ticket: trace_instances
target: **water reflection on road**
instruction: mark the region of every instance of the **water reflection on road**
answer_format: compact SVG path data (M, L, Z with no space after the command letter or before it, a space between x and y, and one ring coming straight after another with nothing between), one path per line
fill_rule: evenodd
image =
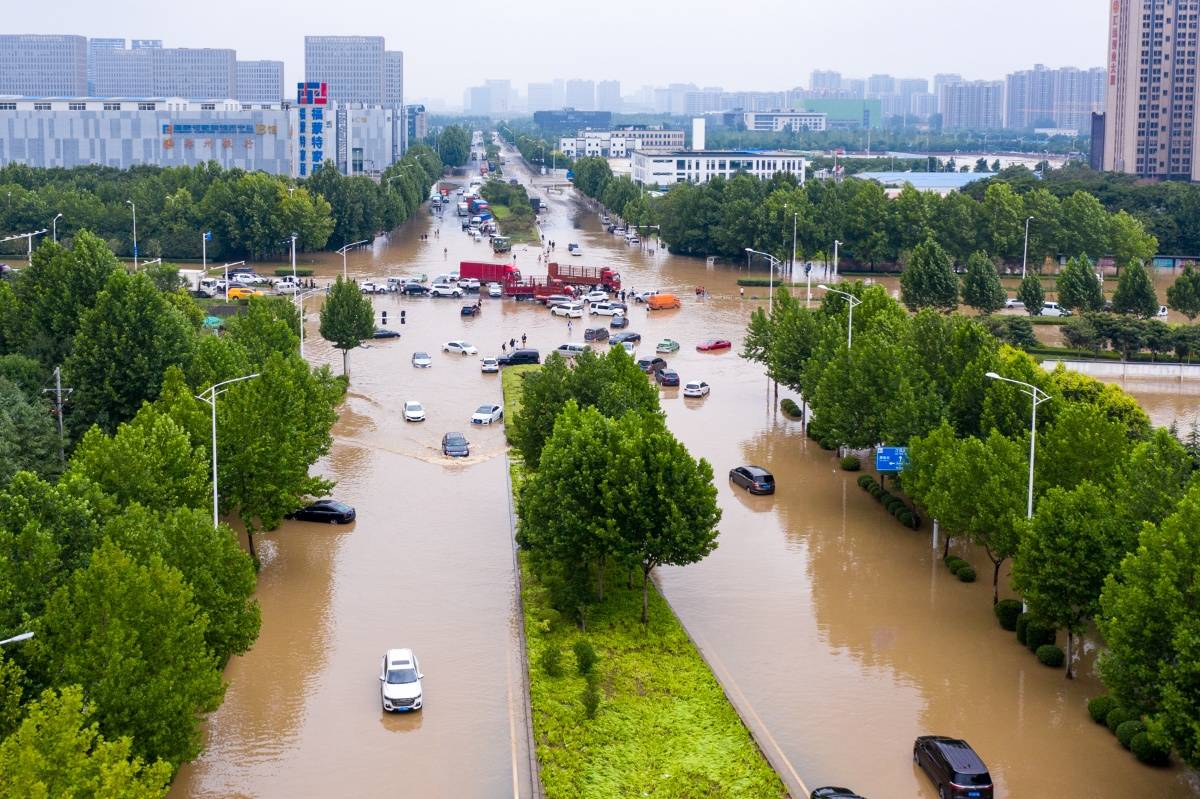
M564 261L568 242L582 245L581 264L618 266L628 287L674 290L685 303L678 311L632 310L630 329L642 333L641 353L666 336L683 344L668 360L684 380L705 378L713 387L711 397L690 401L671 388L661 394L670 425L693 452L714 464L723 514L719 549L697 567L661 570L660 583L677 612L741 692L807 785L848 784L873 799L935 795L911 764L911 740L924 732L966 736L989 763L1001 796L1188 797L1200 795L1190 771L1143 768L1084 713L1084 702L1100 690L1089 649L1074 683L1043 667L993 621L985 558L960 549L979 569L981 582L961 585L942 567L927 534L903 529L793 423L779 416L775 391L758 368L736 356L753 299L738 299L736 269L639 249L605 233L571 195L542 192L551 206L543 228ZM500 399L498 375L480 375L476 358L441 354L441 341L466 337L488 356L523 333L545 353L599 321L567 325L533 304L484 299L480 317L461 318L455 302L384 296L373 299L394 323L400 309L408 311L402 337L351 353L352 392L337 428L335 450L320 468L339 482L336 495L358 505L359 521L351 528L290 524L264 538L263 634L251 653L230 663L228 699L209 724L209 750L181 773L172 796L407 796L492 797L512 795L513 763L523 755L509 731L514 620L502 429L466 429L475 406ZM457 218L421 216L373 248L349 255L349 270L361 278L455 270L459 260L500 260L459 231ZM413 645L426 673L427 708L419 715L389 718L378 710L377 662L385 647ZM780 488L774 497L750 497L726 484L729 467L754 462L774 471ZM1195 413L1196 399L1168 385L1142 395L1157 424ZM447 430L463 430L472 443L472 458L450 464L437 448ZM307 326L309 358L340 366L340 357L318 339L314 313ZM544 275L537 249L517 246L514 257L524 272ZM407 398L424 402L429 421L405 425L400 412ZM699 353L694 344L706 337L730 338L735 352ZM408 359L419 348L434 355L433 369L413 370ZM337 256L317 263L322 276L341 271ZM710 300L694 296L698 284L708 288Z

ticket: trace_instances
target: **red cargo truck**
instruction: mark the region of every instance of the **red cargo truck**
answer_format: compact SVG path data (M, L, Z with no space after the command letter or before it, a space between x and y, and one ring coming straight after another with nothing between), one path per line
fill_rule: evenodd
M621 281L619 273L608 267L596 267L567 264L549 263L548 268L549 277L572 285L589 286L600 285L607 291L618 291L621 287Z
M521 275L515 265L480 262L465 262L460 262L459 278L476 278L484 285L491 282L504 283L511 280L520 281Z
M522 278L518 272L515 278L511 278L503 284L504 295L521 299L544 299L555 294L573 295L575 289L561 281L550 278L532 277Z

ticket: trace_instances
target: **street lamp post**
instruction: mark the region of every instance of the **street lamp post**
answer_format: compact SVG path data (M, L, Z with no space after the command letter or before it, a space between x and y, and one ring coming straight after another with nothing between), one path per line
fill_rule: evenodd
M28 640L34 636L34 632L28 631L6 639L0 640L0 646L11 643L21 642L27 640Z
M301 359L305 360L304 349L304 332L305 310L304 300L313 295L321 292L321 289L313 289L296 295L299 317L300 355Z
M1026 275L1026 268L1028 248L1029 230L1030 223L1035 218L1031 216L1025 220L1025 229L1024 244L1022 266L1022 279L1024 279Z
M216 420L216 400L220 393L225 393L223 387L230 384L258 377L258 373L228 380L215 384L201 394L195 397L211 405L212 433L211 443L212 451L213 517L214 529L219 523L217 455Z
M52 221L53 238L53 242L57 244L57 220L64 217L63 213L58 213Z
M833 267L833 277L838 277L838 268L839 248L842 243L838 240L834 240Z
M130 205L132 210L133 249L134 266L136 272L138 265L137 223L136 220L136 204L131 200L126 200L126 203Z
M1028 497L1027 502L1027 518L1032 519L1033 513L1034 471L1035 460L1036 414L1038 405L1051 398L1048 394L1039 388L1029 383L1004 377L994 372L989 372L985 375L990 379L1011 383L1027 389L1020 392L1031 396L1032 404L1029 464Z
M853 323L852 323L854 307L862 303L861 299L847 292L831 288L823 284L819 284L817 288L846 297L849 305L848 328L848 351L852 346L852 341Z
M345 245L337 251L342 256L343 264L343 277L344 279L348 278L346 254L348 250L360 245L369 243L369 240L362 240Z
M42 235L48 230L43 229L42 230L34 231L24 234L19 234L0 239L0 243L23 238L27 238L27 261L30 266L32 265L32 239L37 236Z
M224 275L224 290L226 303L228 301L229 281L229 267L234 266L240 266L245 264L245 260L237 262L227 263L223 265Z
M768 253L752 249L747 247L745 250L749 257L750 254L760 255L769 259L770 270L769 285L769 314L773 312L773 277L776 266L783 262L774 256Z

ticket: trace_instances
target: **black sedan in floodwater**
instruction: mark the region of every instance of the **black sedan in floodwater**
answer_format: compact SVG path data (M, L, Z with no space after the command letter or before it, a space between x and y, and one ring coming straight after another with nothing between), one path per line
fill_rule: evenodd
M334 524L348 524L356 520L356 512L353 507L345 503L330 499L322 499L289 514L287 518L300 521L323 522Z
M729 474L730 481L747 489L750 494L773 494L775 490L775 481L773 475L764 468L752 465L746 465L733 468Z
M444 455L451 457L465 457L469 456L469 443L463 434L459 432L448 432L443 436L442 443L442 450Z

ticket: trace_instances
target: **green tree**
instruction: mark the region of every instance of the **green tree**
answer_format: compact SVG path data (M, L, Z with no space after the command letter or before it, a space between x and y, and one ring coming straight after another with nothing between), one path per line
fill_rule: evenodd
M208 621L205 631L205 641L219 664L224 664L230 656L246 652L256 639L261 622L258 604L253 598L256 582L254 562L242 548L234 531L226 525L213 528L210 511L179 508L156 512L134 504L105 526L104 536L145 566L157 555L168 566L179 570L193 592L193 600Z
M1167 290L1167 300L1170 308L1186 316L1191 324L1194 320L1200 313L1200 274L1191 263L1187 263L1179 276Z
M1072 489L1053 488L1040 499L1035 515L1022 539L1013 566L1014 586L1019 590L1035 617L1067 632L1067 679L1073 678L1073 640L1099 611L1101 593L1105 580L1116 566L1123 552L1119 523L1115 519L1106 490L1085 479Z
M527 465L534 469L539 467L542 450L553 431L557 415L572 396L569 382L570 372L564 359L556 353L552 353L539 370L525 374L522 381L520 409L510 418L509 433Z
M952 457L957 448L957 440L954 428L945 419L941 425L924 436L915 437L909 443L909 460L900 477L906 493L925 509L929 516L940 521L939 513L942 509L940 503L945 497L939 493L938 471L942 463ZM944 537L944 555L948 554L950 541L955 531L951 531Z
M1022 198L1008 184L1000 182L990 182L986 190L977 221L977 225L983 230L980 241L986 251L1003 260L1013 261L1021 257L1023 241L1025 213Z
M26 709L22 702L24 692L25 674L23 669L12 660L6 660L0 653L0 741L6 738L18 728L25 714ZM6 773L0 768L0 775Z
M218 403L218 449L220 502L223 509L236 512L246 527L251 553L255 558L254 534L257 529L275 529L286 514L303 505L306 498L324 496L334 483L308 474L312 464L329 452L332 442L330 431L337 417L334 409L343 397L343 382L332 377L327 367L315 373L294 354L275 353L263 364L259 377L232 385Z
M1007 295L1001 284L995 265L985 252L977 251L967 259L966 268L967 269L962 288L962 297L965 304L977 310L980 314L987 315L1003 308L1007 300Z
M294 302L286 297L255 297L250 300L245 313L227 320L225 324L228 338L240 345L245 351L250 363L256 366L262 365L273 352L289 353L298 351L300 316Z
M74 350L66 364L65 373L73 388L71 421L73 430L82 431L95 424L112 433L118 424L133 417L144 402L157 396L163 374L168 366L186 364L193 344L194 333L183 315L163 298L147 277L118 270L112 274L92 308L84 312L74 342Z
M1187 764L1200 765L1200 746L1196 722L1200 715L1200 696L1197 692L1195 640L1200 639L1200 484L1192 486L1173 514L1159 525L1145 524L1141 529L1137 548L1129 553L1105 582L1100 602L1101 612L1097 621L1108 648L1100 656L1099 669L1104 682L1121 706L1140 714L1150 714L1151 726L1161 729Z
M1039 277L1030 271L1022 280L1018 288L1017 297L1024 305L1026 312L1031 316L1039 316L1045 301L1045 295Z
M32 400L14 383L0 375L0 485L5 484L17 471L28 470L44 475L57 475L61 468L58 451L59 439L54 421L45 402L40 399Z
M1141 262L1135 262L1127 265L1118 279L1118 285L1112 299L1113 309L1116 313L1131 314L1143 318L1153 318L1159 309L1158 299L1149 275Z
M348 352L372 336L375 328L373 307L370 300L361 293L355 280L345 280L339 276L330 291L328 297L322 306L320 314L320 335L343 352L343 373L348 376Z
M1158 251L1158 241L1155 236L1147 232L1142 222L1132 216L1123 209L1108 218L1109 240L1114 258L1118 268L1126 267L1132 264L1149 262ZM1097 250L1087 250L1091 252L1100 252Z
M1062 250L1067 255L1076 256L1086 253L1106 253L1111 251L1110 224L1109 216L1095 196L1084 191L1076 191L1061 202L1061 221L1063 234L1065 238Z
M119 424L116 434L109 436L95 426L85 434L72 456L69 472L94 482L123 506L135 502L153 510L164 511L177 507L204 508L210 500L211 479L204 449L193 445L187 430L151 405L146 403L131 422Z
M442 162L453 167L460 167L466 163L470 154L470 135L463 127L456 125L450 125L442 130L437 139L437 150Z
M641 567L643 578L642 624L648 624L648 588L650 573L660 565L682 566L700 561L715 549L721 512L717 505L711 465L704 459L696 460L670 432L659 417L629 413L618 422L615 456L610 463L611 483L618 500L607 509L619 526L619 551Z
M1064 407L1056 409L1056 416L1038 439L1037 482L1043 490L1053 487L1072 488L1085 480L1090 480L1100 485L1109 486L1128 454L1131 444L1125 428L1119 421L1111 419L1099 407L1081 403L1067 403Z
M958 283L950 258L940 246L930 238L914 248L900 279L902 301L911 310L929 307L951 312L958 304Z
M59 693L48 689L28 707L28 715L15 732L0 743L0 777L4 777L4 795L9 799L45 799L49 797L70 797L77 799L158 799L167 795L172 774L171 764L160 760L150 766L132 754L132 743L128 736L106 741L94 720L94 705L85 702L83 688L75 685L66 687Z
M109 542L95 551L89 564L72 575L69 581L54 594L36 628L37 635L27 644L33 668L39 676L57 686L85 685L101 731L108 737L131 736L135 753L143 758L164 760L177 765L198 755L202 745L199 714L217 708L225 690L215 660L204 640L207 623L181 573L154 556L143 566Z
M1159 427L1150 438L1135 445L1126 460L1121 464L1113 493L1118 510L1130 529L1137 529L1143 521L1159 525L1175 508L1184 495L1195 473L1196 465L1191 454L1168 430Z
M1102 287L1094 272L1093 265L1086 255L1071 258L1057 277L1056 288L1059 305L1072 311L1099 311L1105 306Z

